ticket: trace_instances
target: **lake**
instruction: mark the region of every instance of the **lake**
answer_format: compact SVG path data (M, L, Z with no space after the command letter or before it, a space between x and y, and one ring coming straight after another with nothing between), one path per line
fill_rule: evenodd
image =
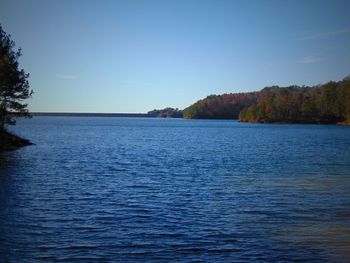
M331 125L293 125L253 124L228 121L137 118L35 117L29 120L21 120L11 130L36 144L0 155L0 262L7 262L145 262L193 261L218 262L330 262L350 262L350 127Z

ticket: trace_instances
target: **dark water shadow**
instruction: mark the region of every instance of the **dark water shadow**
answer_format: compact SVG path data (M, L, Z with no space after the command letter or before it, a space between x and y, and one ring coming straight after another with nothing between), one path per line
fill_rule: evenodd
M3 151L5 152L0 152L0 175L7 169L12 166L12 167L16 165L18 162L17 158L16 157L14 153L13 155L13 151Z

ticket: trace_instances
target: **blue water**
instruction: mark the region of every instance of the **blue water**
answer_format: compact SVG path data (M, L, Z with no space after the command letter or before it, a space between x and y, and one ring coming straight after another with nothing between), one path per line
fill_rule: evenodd
M233 121L217 121L168 119L48 117L36 117L30 120L22 120L11 130L31 140L35 145L0 155L0 262L166 262L172 261L239 262L350 262L350 128L332 125L272 125L240 123Z

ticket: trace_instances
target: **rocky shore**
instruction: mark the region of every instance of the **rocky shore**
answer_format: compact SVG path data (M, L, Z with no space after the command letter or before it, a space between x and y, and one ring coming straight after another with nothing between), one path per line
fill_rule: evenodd
M21 147L27 146L33 144L28 140L24 139L5 130L1 131L0 132L0 152L3 151L9 151L17 149Z

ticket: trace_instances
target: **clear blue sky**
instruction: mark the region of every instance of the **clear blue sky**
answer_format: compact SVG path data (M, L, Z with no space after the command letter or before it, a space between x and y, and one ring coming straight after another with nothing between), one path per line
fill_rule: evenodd
M172 0L78 1L58 1L0 0L0 22L6 32L10 33L17 46L22 48L21 66L30 74L30 83L36 94L29 102L31 111L78 112L146 112L155 108L162 108L167 106L183 108L208 95L259 90L265 86L274 85L313 85L333 80L339 80L350 74L350 1L293 0L289 1L216 0L210 1Z

